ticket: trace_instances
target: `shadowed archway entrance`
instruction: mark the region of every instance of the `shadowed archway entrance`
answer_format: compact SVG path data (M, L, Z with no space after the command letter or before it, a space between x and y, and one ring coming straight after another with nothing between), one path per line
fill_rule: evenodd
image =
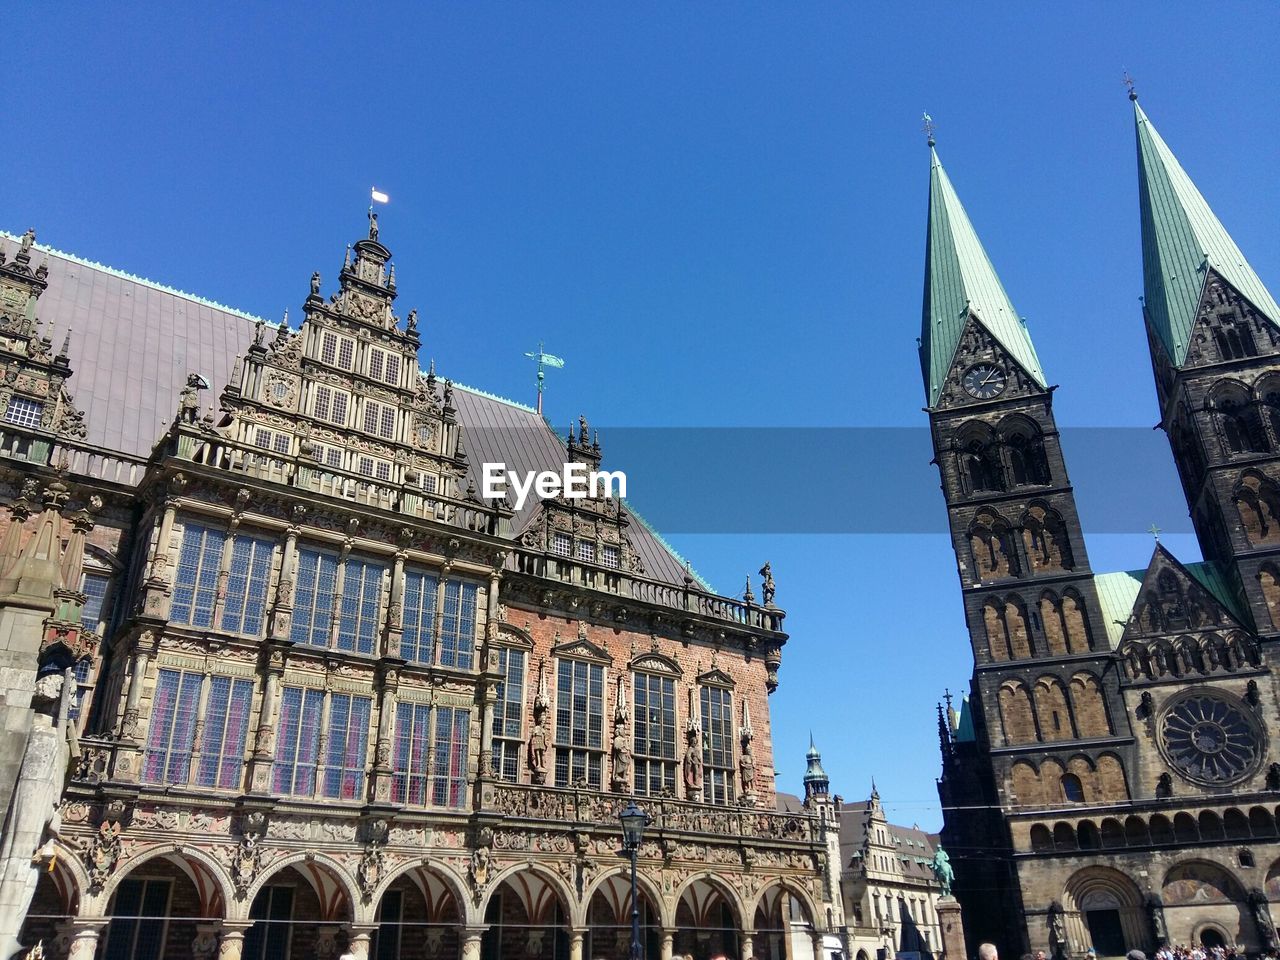
M498 885L491 895L485 913L486 930L482 939L482 960L526 960L533 955L546 960L568 960L570 939L567 906L555 888L537 871L523 870L509 876Z
M630 957L632 904L629 877L619 874L606 878L592 895L587 914L588 929L584 946L584 956L596 960L626 960ZM658 912L646 890L640 886L639 897L642 955L647 958L660 956L662 932Z

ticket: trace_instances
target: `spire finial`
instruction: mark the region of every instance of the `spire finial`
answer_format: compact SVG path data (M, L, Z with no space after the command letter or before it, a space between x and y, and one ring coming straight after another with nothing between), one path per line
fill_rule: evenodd
M1152 534L1155 543L1159 544L1159 536L1161 529L1154 523L1148 528L1148 532Z
M927 141L927 145L931 148L935 146L935 140L934 133L936 126L934 120L926 111L922 116L923 123L922 128L926 135Z
M1128 90L1128 99L1133 102L1138 101L1138 96L1136 92L1136 85L1134 80L1126 69L1123 74L1123 81Z

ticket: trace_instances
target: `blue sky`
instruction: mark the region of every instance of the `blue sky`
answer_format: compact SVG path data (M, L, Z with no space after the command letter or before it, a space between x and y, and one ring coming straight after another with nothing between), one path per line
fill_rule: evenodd
M1064 425L1149 427L1157 417L1137 299L1141 290L1134 141L1121 71L1134 75L1146 110L1274 293L1280 285L1275 66L1280 23L1271 4L725 4L512 3L221 5L185 9L124 3L50 8L7 16L6 148L0 156L0 229L34 227L53 246L269 317L299 310L313 268L333 279L345 244L361 232L370 184L390 193L381 236L396 253L401 304L421 308L426 355L455 380L531 402L533 370L522 355L541 339L568 364L551 375L546 412L558 424L585 412L608 438L608 427L924 426L917 356L928 163L919 116L935 117L939 152L1018 309L1028 319ZM942 534L794 535L747 533L670 535L670 541L725 592L770 558L792 635L772 711L783 788L798 789L811 728L838 793L863 797L874 775L893 818L937 827L935 701L965 683L971 667L952 555ZM821 448L776 463L765 445L758 460L780 502L823 504L847 488L824 470ZM1151 537L1108 533L1088 541L1096 571L1144 565ZM1115 460L1073 465L1076 484L1137 491L1153 471ZM735 486L715 462L673 464L703 496ZM919 512L942 531L942 499L930 474ZM1176 525L1179 516L1140 516L1131 529ZM631 476L631 499L645 511L645 477ZM1189 537L1172 536L1171 547L1194 560ZM921 482L887 473L884 485Z

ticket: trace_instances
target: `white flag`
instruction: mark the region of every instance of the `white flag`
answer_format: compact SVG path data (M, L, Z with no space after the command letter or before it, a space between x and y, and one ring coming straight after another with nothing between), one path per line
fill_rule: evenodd
M386 193L378 191L376 187L371 189L371 197L372 201L385 204L389 202L389 198Z

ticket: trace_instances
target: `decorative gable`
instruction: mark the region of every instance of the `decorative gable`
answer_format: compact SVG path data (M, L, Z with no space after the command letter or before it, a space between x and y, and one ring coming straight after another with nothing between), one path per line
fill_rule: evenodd
M970 314L958 341L950 366L941 386L935 409L984 403L1016 397L1024 397L1043 394L1044 390L1028 372L982 325L975 315ZM1003 384L999 393L992 397L975 396L965 389L964 380L965 374L982 363L998 368Z
M1276 353L1280 347L1280 329L1230 283L1215 270L1209 268L1194 320L1183 366L1200 366L1244 358Z
M1120 641L1171 635L1194 631L1233 628L1250 631L1228 608L1223 599L1217 596L1161 545L1157 545Z
M664 655L656 653L645 653L637 656L630 662L629 669L635 672L645 672L678 678L682 675L682 671L676 661Z
M577 638L566 641L562 640L557 633L555 642L551 650L553 656L563 658L586 660L606 665L612 665L613 661L607 650L593 642L585 636L580 634Z
M707 671L698 675L696 681L698 685L709 686L719 686L732 689L735 685L733 678L722 670L717 667L713 667Z

